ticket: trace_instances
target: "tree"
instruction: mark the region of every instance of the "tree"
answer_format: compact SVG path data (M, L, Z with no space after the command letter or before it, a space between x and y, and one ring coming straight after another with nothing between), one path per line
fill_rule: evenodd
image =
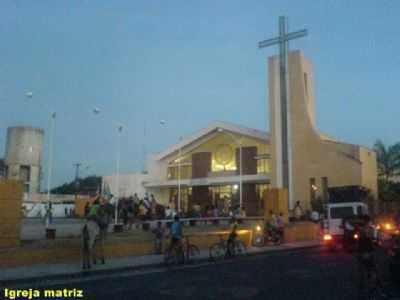
M78 179L79 183L78 187L79 185L78 193L90 194L94 193L101 188L101 177L93 176L88 176L88 177L80 179ZM68 183L65 183L62 185L52 189L51 192L55 194L75 194L76 190L76 184L75 180Z
M397 143L388 147L385 146L381 140L377 140L374 146L374 150L376 151L377 155L377 161L378 165L379 175L384 181L390 181L396 176L400 176L400 143Z
M395 177L400 175L400 143L397 143L388 147L387 147L379 140L377 140L374 146L374 150L376 151L377 155L377 161L379 174L378 185L378 190L381 209L386 212L390 211L394 207L400 205L400 183L394 181Z

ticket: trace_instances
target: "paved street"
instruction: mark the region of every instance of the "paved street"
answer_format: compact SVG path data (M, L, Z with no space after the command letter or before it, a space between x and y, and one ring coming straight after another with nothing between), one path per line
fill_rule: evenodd
M320 249L310 249L282 252L278 252L242 258L218 264L202 264L168 270L162 269L156 269L144 272L132 271L128 273L104 277L81 279L67 283L47 284L47 288L58 289L71 288L80 288L84 290L85 299L197 299L305 299L309 300L316 299L354 299L356 294L355 283L355 266L354 259L351 255L340 253L329 253Z
M21 232L21 240L36 240L45 239L45 223L43 219L39 218L25 218L22 223ZM54 218L52 226L57 229L57 237L71 237L78 236L81 228L84 221L82 219L62 218Z

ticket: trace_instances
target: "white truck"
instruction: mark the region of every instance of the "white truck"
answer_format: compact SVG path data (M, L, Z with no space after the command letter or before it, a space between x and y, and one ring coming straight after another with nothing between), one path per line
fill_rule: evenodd
M323 240L324 244L328 246L328 248L333 250L338 246L343 243L343 219L346 218L358 216L368 214L368 207L365 203L361 202L344 202L342 203L333 203L327 204L326 218L323 222Z

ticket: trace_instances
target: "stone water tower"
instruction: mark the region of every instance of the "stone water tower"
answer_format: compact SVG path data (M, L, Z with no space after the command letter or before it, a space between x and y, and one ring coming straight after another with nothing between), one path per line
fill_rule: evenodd
M7 131L7 137L5 158L5 162L7 169L7 178L21 180L24 185L24 192L29 193L38 193L40 190L40 185L42 161L42 155L44 135L43 129L21 126L9 127Z

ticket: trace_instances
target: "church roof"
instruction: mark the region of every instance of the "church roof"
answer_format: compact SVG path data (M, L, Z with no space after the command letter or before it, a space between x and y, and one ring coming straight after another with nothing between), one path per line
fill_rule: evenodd
M183 148L204 138L209 135L216 133L220 129L226 131L261 140L268 143L269 137L268 132L256 129L250 128L235 124L227 122L219 121L215 121L208 126L187 137L182 138L180 142L173 145L168 148L160 153L156 154L154 158L157 160L161 160L170 155Z

